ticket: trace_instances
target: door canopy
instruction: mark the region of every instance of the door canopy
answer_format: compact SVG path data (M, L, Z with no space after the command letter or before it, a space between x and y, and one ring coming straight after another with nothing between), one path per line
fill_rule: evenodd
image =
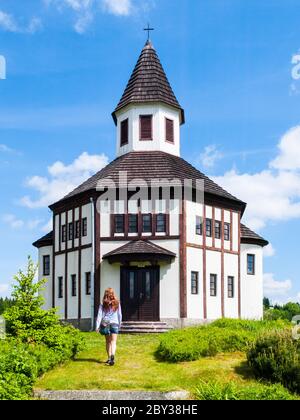
M117 263L121 263L125 264L131 262L148 261L152 263L160 261L165 261L170 263L176 256L176 254L149 241L141 240L130 242L123 246L103 256L103 260L108 260L110 264Z

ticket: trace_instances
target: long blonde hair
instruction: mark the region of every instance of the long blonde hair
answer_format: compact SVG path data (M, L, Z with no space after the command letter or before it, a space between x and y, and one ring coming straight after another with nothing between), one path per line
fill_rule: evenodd
M105 311L109 311L111 309L115 312L118 310L119 306L119 301L116 296L115 293L114 289L110 288L109 288L105 290L105 291L103 299L103 308Z

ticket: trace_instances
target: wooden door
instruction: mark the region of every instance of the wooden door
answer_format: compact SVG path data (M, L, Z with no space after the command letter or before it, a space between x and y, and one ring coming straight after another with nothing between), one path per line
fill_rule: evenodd
M124 321L145 321L149 322L154 321L159 321L160 318L159 313L159 267L151 267L147 268L121 268L121 297L123 316Z

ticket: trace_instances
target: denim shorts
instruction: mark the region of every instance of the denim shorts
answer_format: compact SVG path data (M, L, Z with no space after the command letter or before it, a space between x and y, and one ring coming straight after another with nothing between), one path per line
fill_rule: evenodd
M104 336L112 335L113 334L119 334L119 327L115 325L111 325L105 326L101 325L100 328L100 334Z

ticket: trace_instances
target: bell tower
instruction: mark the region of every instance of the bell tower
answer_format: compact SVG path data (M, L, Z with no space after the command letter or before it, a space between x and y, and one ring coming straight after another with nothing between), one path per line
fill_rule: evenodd
M155 50L149 38L144 47L120 101L112 115L117 128L117 155L118 157L133 151L162 151L176 156L180 156L180 126L185 123L184 111L180 105L171 87L161 63Z

